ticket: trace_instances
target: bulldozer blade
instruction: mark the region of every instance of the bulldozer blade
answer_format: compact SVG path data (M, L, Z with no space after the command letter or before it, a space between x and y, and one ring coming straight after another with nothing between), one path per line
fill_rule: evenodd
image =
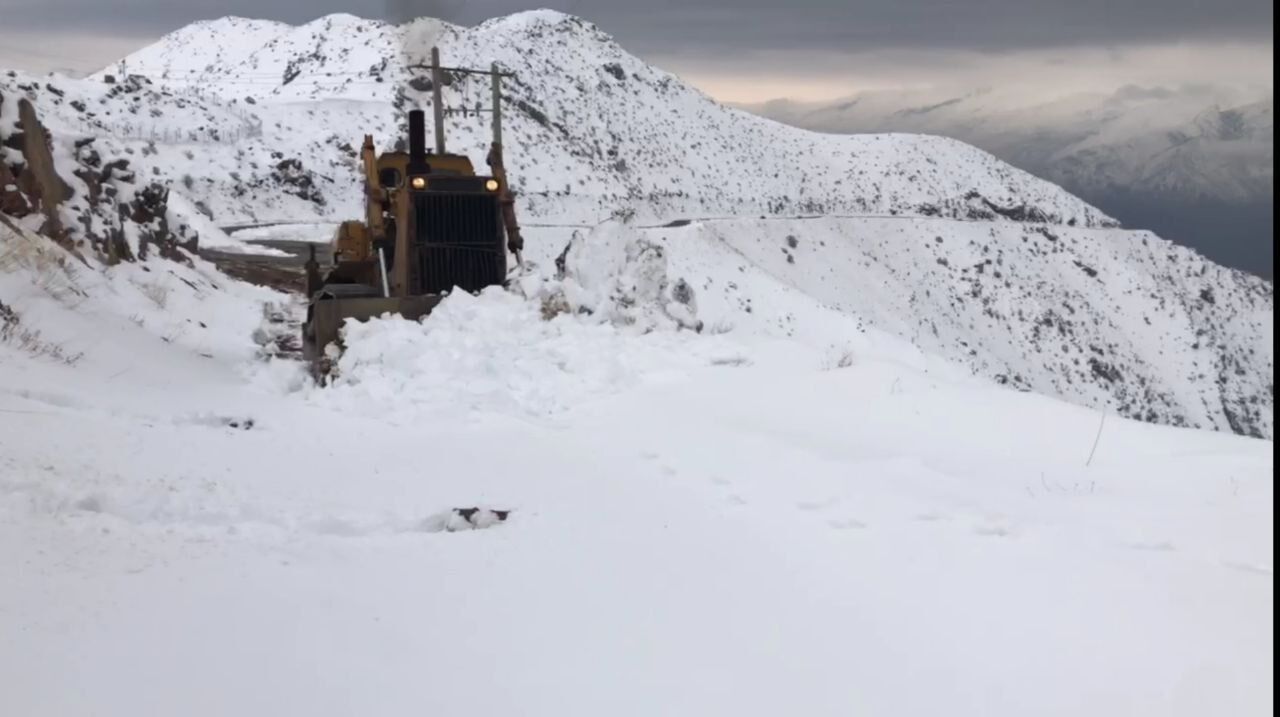
M439 295L421 295L401 298L391 297L328 298L314 300L308 309L308 317L303 329L304 358L316 363L326 359L325 349L329 344L338 342L341 329L348 319L364 321L388 314L415 321L429 314L443 297Z

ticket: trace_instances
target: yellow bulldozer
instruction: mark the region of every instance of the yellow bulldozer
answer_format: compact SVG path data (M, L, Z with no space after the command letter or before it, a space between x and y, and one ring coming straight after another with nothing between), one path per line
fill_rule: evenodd
M366 210L364 219L342 222L331 241L332 267L322 274L313 246L306 268L307 313L302 328L303 353L321 382L330 373L343 326L348 319L362 321L392 313L414 321L425 316L452 290L476 292L490 286L506 284L509 251L519 263L523 244L504 167L501 137L500 82L503 75L496 66L487 71L440 67L438 52L433 50L431 68L436 145L434 153L426 149L425 113L419 109L408 112L408 151L377 152L372 136L365 135L361 151ZM493 82L493 142L487 155L488 173L478 174L467 156L445 152L441 88L446 72L491 75Z

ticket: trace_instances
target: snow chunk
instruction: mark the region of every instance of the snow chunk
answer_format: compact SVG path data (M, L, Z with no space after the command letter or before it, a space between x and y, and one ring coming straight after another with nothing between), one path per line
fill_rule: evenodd
M575 234L560 260L563 280L560 288L566 305L621 325L633 325L645 330L657 328L686 328L701 331L703 323L698 319L695 292L686 280L669 276L667 248L660 242L646 237L623 223L607 223L593 230L587 235Z

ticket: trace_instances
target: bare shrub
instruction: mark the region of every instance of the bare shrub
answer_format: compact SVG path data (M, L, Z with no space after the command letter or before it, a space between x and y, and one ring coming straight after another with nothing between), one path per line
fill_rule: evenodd
M83 353L69 353L59 345L42 339L39 331L27 328L22 322L16 311L0 302L0 342L9 344L34 357L46 357L72 366L83 357Z
M0 273L27 273L37 287L58 301L73 306L77 305L87 297L78 285L76 267L68 260L69 256L65 251L43 238L31 236L23 232L7 232L4 241L0 243Z
M827 353L823 361L822 370L836 370L849 368L855 365L856 361L856 356L852 350L844 349L835 349L833 346Z

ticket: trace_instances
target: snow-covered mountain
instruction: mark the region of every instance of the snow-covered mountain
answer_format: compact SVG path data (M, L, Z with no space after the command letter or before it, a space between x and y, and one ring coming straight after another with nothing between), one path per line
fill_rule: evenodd
M212 224L346 219L360 215L356 147L367 132L389 147L403 136L403 110L427 102L425 75L409 68L438 44L448 64L476 67L495 62L516 74L504 94L508 162L535 260L548 267L577 226L591 242L591 228L612 216L663 252L698 296L707 325L749 324L786 336L804 335L838 349L860 325L881 327L988 378L1149 420L1269 436L1272 431L1272 284L1218 266L1148 233L1119 231L1111 218L1078 198L967 144L937 137L897 134L834 137L795 129L723 105L626 53L597 28L564 14L536 10L462 29L425 18L400 27L338 14L298 27L232 18L191 25L83 81L0 75L0 94L32 98L60 143L91 135L102 158L126 158L137 175L171 186L170 206L182 208L207 243L228 241ZM482 166L489 135L487 117L452 116L448 144ZM450 107L472 107L489 99L488 83L457 76L444 92ZM678 219L691 226L661 228Z
M1145 233L1123 231L1082 201L958 142L898 134L832 140L725 109L620 52L595 30L562 15L533 12L465 31L422 21L402 30L340 16L299 28L235 20L193 27L165 60L192 59L204 82L38 78L0 71L0 652L0 715L254 715L451 714L548 716L755 715L1265 715L1273 712L1273 442L1233 434L1272 434L1272 286ZM406 100L380 95L399 65L363 66L404 32L448 38L446 58L487 63L489 48L522 76L506 101L530 258L507 286L451 294L422 322L387 316L348 327L333 383L318 387L290 350L304 298L238 281L203 259L190 241L247 250L218 224L285 218L323 225L358 213L352 146L372 126L389 144ZM205 65L236 66L237 32L259 64L287 75L218 81ZM487 132L475 118L459 118L451 142L481 159ZM324 61L332 87L304 89L305 68ZM222 51L204 47L201 33L226 26ZM1223 428L1216 433L1125 419Z
M1041 89L869 91L832 103L803 103L779 100L744 108L799 127L828 132L923 132L957 138L980 147L1009 162L1094 201L1128 225L1169 233L1167 237L1198 249L1217 260L1269 276L1273 259L1269 244L1273 183L1273 100L1270 89L1226 86L1130 87L1107 93L1048 94Z
M550 11L535 10L464 29L425 19L401 27L335 14L296 28L236 19L200 23L169 36L95 75L97 80L126 71L152 92L196 93L260 120L263 136L210 149L196 161L204 165L222 161L242 179L227 186L197 181L193 194L207 202L220 221L276 218L280 210L267 195L225 197L274 169L272 150L314 172L323 215L350 216L359 197L347 147L356 146L365 131L389 145L402 136L402 109L429 102L426 73L404 67L424 61L431 45L439 45L447 64L487 68L493 61L517 74L506 89L508 162L528 215L596 221L631 206L652 217L802 213L920 213L922 204L957 217L983 201L1087 226L1103 225L1109 218L1081 201L962 143L939 139L891 136L837 140L794 130L721 106L677 79L630 56L598 29L578 19ZM451 117L448 145L482 161L489 137L487 117ZM488 79L460 76L445 91L446 104L456 108L489 103ZM178 118L161 106L162 117L139 116L134 124L143 135ZM246 36L261 43L233 55L202 49L240 46Z

